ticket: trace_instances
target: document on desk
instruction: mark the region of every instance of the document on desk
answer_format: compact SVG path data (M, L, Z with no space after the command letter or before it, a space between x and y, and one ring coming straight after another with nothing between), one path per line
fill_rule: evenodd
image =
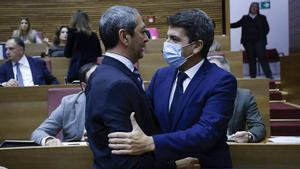
M89 144L86 142L62 142L62 145L65 146L86 146Z
M300 144L300 137L288 136L273 136L270 138L268 138L268 142L271 143L277 143L292 144Z

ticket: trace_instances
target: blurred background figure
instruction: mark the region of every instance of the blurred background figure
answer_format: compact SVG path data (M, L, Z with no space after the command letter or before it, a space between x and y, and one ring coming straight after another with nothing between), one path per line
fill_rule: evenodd
M85 117L86 98L85 94L85 90L87 81L92 73L93 73L97 66L95 63L90 63L81 67L79 71L80 85L82 89L79 93L68 95L63 97L61 103L50 115L32 134L31 139L35 141L38 144L48 146L57 146L61 145L61 140L55 137L62 129L63 135L62 141L67 142L82 141L86 141L87 137L86 136L86 131L84 127Z
M255 99L250 90L246 89L238 88L236 96L233 114L229 122L227 131L228 137L228 141L238 142L239 143L243 143L252 142L252 143L261 141L265 138L266 134L266 129L262 119L261 114L257 106ZM207 59L212 63L214 63L218 66L226 71L230 72L230 67L225 57L221 56L211 56Z
M269 32L269 25L265 16L259 13L259 3L257 2L253 2L250 6L248 14L243 16L240 20L234 23L231 23L231 28L235 28L242 27L241 43L244 47L246 51L246 53L249 59L249 69L250 77L252 78L256 78L257 73L256 66L256 59L257 57L261 65L263 70L266 77L272 79L272 74L266 55L267 35Z
M71 58L69 67L66 81L69 83L73 82L74 80L78 80L78 72L81 66L85 64L93 62L96 63L98 57L101 57L102 53L101 49L100 42L95 32L91 31L90 21L88 15L84 12L79 10L73 14L71 22L71 27L68 32L67 42L64 53L65 57Z
M60 26L59 29L56 30L53 43L54 44L50 45L49 51L48 53L50 57L63 57L64 55L64 51L67 41L68 32L69 28L66 26Z
M42 43L42 41L40 37L39 36L37 31L32 29L31 28L30 22L28 18L21 18L20 23L19 29L13 31L12 37L16 37L20 38L23 42L27 44L30 43Z
M216 51L220 51L221 49L221 45L217 40L216 42L215 38L210 48L209 49L210 52ZM214 28L215 31L216 26L215 22L216 21L212 20Z

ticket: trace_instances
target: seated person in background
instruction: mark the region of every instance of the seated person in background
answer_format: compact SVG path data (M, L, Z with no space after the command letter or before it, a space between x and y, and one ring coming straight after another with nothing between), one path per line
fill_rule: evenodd
M228 140L240 143L257 142L261 141L265 138L266 134L266 129L254 98L250 91L251 90L238 88L236 97L235 101L235 105L233 115L230 121L229 120L228 131L229 136ZM215 63L216 65L229 72L230 72L230 68L228 62L224 57L220 56L212 56L207 58L211 63ZM248 130L246 132L246 124Z
M96 63L90 63L81 67L79 71L80 84L82 89L82 91L76 94L69 95L63 97L61 103L50 115L32 134L31 139L37 143L41 145L52 146L61 144L61 141L55 137L61 129L63 132L63 136L62 141L68 142L71 141L82 141L86 140L86 132L84 128L85 117L86 97L84 92L86 87L86 83L88 79L96 67Z
M68 29L70 29L66 26L61 26L60 28L56 30L53 44L54 45L50 45L49 54L50 57L63 57L64 55L64 49L67 41Z
M216 42L215 38L210 48L209 49L210 52L217 51L221 51L221 45L217 40ZM214 19L212 22L213 22L214 29L215 31L216 25Z
M4 64L0 66L0 82L2 86L7 87L28 86L41 85L56 84L60 84L57 80L49 71L45 63L42 59L25 56L25 45L23 41L19 38L10 38L6 43L6 55L9 60L4 63Z
M19 29L18 30L14 30L13 33L12 37L16 37L21 39L24 43L28 44L29 43L42 43L42 41L38 35L37 31L32 29L31 30L29 19L27 18L21 18L20 23Z

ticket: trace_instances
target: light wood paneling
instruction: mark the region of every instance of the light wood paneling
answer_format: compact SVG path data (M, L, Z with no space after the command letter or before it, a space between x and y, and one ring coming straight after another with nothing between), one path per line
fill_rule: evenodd
M53 0L49 1L45 0L16 0L12 1L1 1L0 12L0 41L6 41L11 35L13 31L19 27L19 19L22 17L27 17L30 19L32 28L37 30L43 32L45 36L51 39L53 36L56 29L61 25L69 25L72 12L80 9L87 12L90 17L93 30L98 31L98 24L101 13L109 7L113 5L128 5L137 8L142 14L148 27L154 27L158 28L162 37L165 36L167 28L167 17L176 13L176 12L188 9L199 8L207 12L209 16L215 20L216 24L216 34L222 34L223 25L222 14L222 1L218 0L163 0L154 0L150 1L140 0L142 1L134 0L129 0L125 1L117 0L106 1L102 0ZM155 16L155 23L148 23L147 16Z
M300 75L298 71L299 67L300 59L300 53L296 53L298 54L292 54L289 56L280 58L281 80L282 86L282 90L288 92L288 95L284 97L287 99L288 103L289 102L300 105L300 95L299 97L300 89Z
M48 115L48 88L67 87L78 87L78 85L49 85L47 86L23 87L0 88L0 142L6 139L30 139L32 131L39 126L41 122L45 120Z

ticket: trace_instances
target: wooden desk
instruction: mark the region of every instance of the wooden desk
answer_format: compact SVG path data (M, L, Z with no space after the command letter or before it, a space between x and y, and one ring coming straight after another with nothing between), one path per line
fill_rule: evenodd
M0 143L5 139L30 139L32 131L39 126L41 122L45 120L48 115L48 89L51 88L76 87L79 85L48 85L46 86L22 87L0 88Z
M93 156L88 146L65 146L63 147L36 147L14 148L6 148L0 149L0 165L12 169L41 169L39 168L48 169L86 169L91 168ZM271 144L259 143L253 144L246 143L242 144L229 144L234 168L243 169L255 168L256 169L292 169L299 168L300 164L300 144Z

